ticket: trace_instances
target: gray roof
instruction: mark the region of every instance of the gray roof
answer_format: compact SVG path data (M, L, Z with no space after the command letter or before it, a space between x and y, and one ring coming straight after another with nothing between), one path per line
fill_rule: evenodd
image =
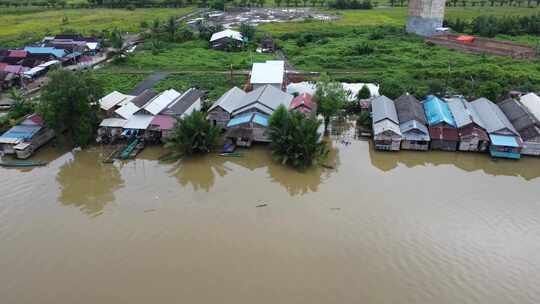
M191 106L198 100L200 99L202 95L200 91L194 88L191 88L183 94L170 104L166 109L162 111L162 114L175 115L181 115Z
M267 85L260 87L251 92L247 93L240 103L237 104L234 110L235 113L247 111L250 108L259 106L261 105L268 108L273 112L279 105L283 105L288 108L293 98L293 95L286 93L278 89L271 85Z
M146 89L148 90L145 90L140 94L130 101L138 107L140 108L144 106L149 101L157 95L158 94L154 91L150 89Z
M403 135L405 135L405 133L414 132L419 132L425 134L429 136L429 132L427 127L423 123L416 120L409 120L404 123L400 124L400 129Z
M395 106L397 113L399 121L402 123L415 120L423 124L427 124L425 113L423 107L419 101L412 95L408 94L404 94L395 100Z
M376 98L372 101L372 105L373 123L376 123L385 119L387 119L393 122L399 126L399 121L397 115L395 106L393 101L387 97L382 95Z
M228 113L232 113L242 102L246 95L246 93L242 90L237 87L233 87L219 98L208 110L211 111L219 106Z
M498 105L502 111L507 117L510 121L523 137L527 138L531 138L540 136L540 131L538 127L540 127L540 122L521 104L517 101L513 99L508 99L498 104Z
M484 124L485 128L488 133L504 133L507 131L512 133L517 136L520 135L504 114L499 107L497 107L494 103L487 99L482 97L470 103L474 107L480 118Z
M474 123L480 127L485 129L484 123L481 119L475 107L471 106L469 102L462 97L454 97L452 98L445 99L453 116L455 121L458 128L464 127Z

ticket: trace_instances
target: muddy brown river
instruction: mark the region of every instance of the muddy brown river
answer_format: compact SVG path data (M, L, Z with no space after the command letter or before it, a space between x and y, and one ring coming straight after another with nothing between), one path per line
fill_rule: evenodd
M519 161L493 160L484 154L431 152L374 153L368 142L354 140L349 146L335 139L329 162L335 169L321 168L299 173L274 163L265 147L250 149L242 158L223 158L216 155L170 163L156 161L165 152L159 148L148 148L134 160L110 165L101 162L106 152L98 147L76 152L45 148L37 157L51 162L46 167L29 169L0 169L0 295L2 304L39 303L115 304L124 303L272 303L437 303L540 304L540 158L525 158Z

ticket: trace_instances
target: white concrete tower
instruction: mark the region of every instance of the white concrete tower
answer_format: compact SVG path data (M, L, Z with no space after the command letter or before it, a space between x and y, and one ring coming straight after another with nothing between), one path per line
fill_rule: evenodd
M441 27L444 19L445 0L409 0L409 14L406 27L407 32L417 34L423 36L432 36L435 32L436 28Z

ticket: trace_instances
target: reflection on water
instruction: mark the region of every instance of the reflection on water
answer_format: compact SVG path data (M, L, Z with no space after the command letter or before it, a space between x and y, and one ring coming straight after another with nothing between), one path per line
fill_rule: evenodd
M540 159L533 157L524 157L520 160L498 159L491 158L488 154L484 153L458 152L432 151L410 151L388 152L374 151L373 144L370 140L369 145L369 154L372 165L383 171L390 171L399 167L399 165L403 165L408 168L447 165L456 167L468 172L471 172L480 170L489 175L496 176L517 176L529 181L540 176Z
M61 187L61 191L58 200L65 205L71 205L79 207L85 213L91 215L98 215L103 209L105 205L115 200L114 192L123 187L124 183L118 169L115 165L102 163L107 154L106 150L99 148L92 148L88 150L71 153L71 157L60 168L56 178Z

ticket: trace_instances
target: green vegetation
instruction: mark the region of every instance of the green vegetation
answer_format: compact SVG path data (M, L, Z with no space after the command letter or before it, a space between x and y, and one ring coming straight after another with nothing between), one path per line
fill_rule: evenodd
M229 89L234 86L242 87L245 82L246 76L244 75L233 75L232 80L230 74L216 74L196 73L198 74L191 73L189 74L172 74L155 85L154 90L161 91L168 89L174 89L182 92L192 87L195 87L207 93L207 100L211 101L215 101Z
M165 20L171 16L180 16L188 13L194 10L193 6L184 8L166 9L138 9L133 11L117 9L82 9L48 10L31 8L27 9L0 9L0 46L19 47L24 44L40 40L46 35L58 33L68 29L89 34L117 28L122 31L136 32L140 30L140 23L143 21L150 21L156 19Z
M289 165L295 168L304 169L322 161L328 154L326 143L320 140L322 135L318 133L318 129L321 122L315 118L307 118L304 114L297 112L289 113L285 107L281 104L271 116L269 120L269 136L271 140L270 146L273 156L283 164Z
M121 66L139 70L154 70L181 71L226 71L230 69L232 64L232 69L249 69L252 63L272 59L273 55L261 54L251 51L227 52L209 49L207 41L199 40L194 40L181 43L163 43L162 49L158 52L153 52L150 42L145 43L142 50L138 51L124 63Z
M87 145L92 140L94 132L97 126L99 105L98 100L103 94L103 90L99 82L91 72L72 72L64 70L58 70L50 73L50 81L43 89L38 109L48 127L54 129L57 135L63 134L69 143L79 146Z
M172 132L172 136L168 138L165 147L173 151L171 157L178 158L185 155L204 154L210 152L217 142L221 131L219 127L214 126L206 119L206 115L202 112L198 111L194 111L193 113L178 120Z
M133 89L135 88L137 84L150 74L144 73L124 73L107 68L98 70L95 73L96 78L98 78L102 84L103 88L106 93L114 91L118 91L127 94Z
M317 89L314 98L318 105L317 111L324 117L324 129L326 133L328 125L331 117L336 115L340 109L344 108L345 104L347 100L345 91L340 83L333 81L327 74L323 74L321 78L317 83Z
M34 113L34 105L23 97L21 93L17 89L13 88L9 93L9 97L14 101L11 107L6 115L0 117L0 133L7 131L11 127L17 124L21 118L28 114Z

